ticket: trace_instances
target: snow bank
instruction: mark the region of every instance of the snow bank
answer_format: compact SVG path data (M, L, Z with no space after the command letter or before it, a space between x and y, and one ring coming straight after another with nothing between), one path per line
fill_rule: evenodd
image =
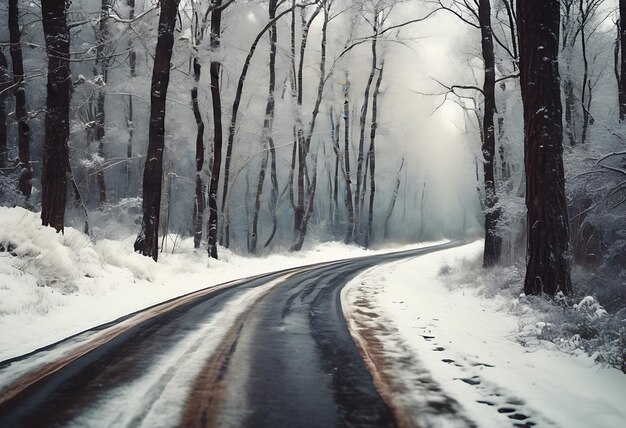
M174 297L234 279L301 265L376 253L334 242L321 244L300 253L270 255L266 257L246 258L221 248L219 260L208 259L206 250L194 251L192 239L178 240L174 253L160 253L159 263L133 252L134 235L121 240L100 239L94 242L91 238L72 228L66 228L64 234L58 234L51 228L41 226L39 215L20 208L0 207L0 361L23 354L89 328Z
M561 352L550 342L538 340L530 341L524 346L517 341L527 325L542 327L536 313L528 305L520 304L519 293L520 284L514 272L509 272L511 292L516 283L517 294L505 293L495 294L488 284L473 289L466 284L447 284L454 276L446 273L461 266L478 268L467 261L480 257L483 243L477 242L467 246L426 255L407 261L377 267L354 279L344 291L343 298L351 329L357 340L380 343L381 352L370 356L381 376L391 383L397 402L404 408L413 422L421 426L467 426L469 419L481 427L496 427L532 423L538 426L587 427L593 426L612 427L626 427L626 377L616 369L601 367L581 350L565 353ZM461 277L481 277L479 272L465 272ZM434 401L439 404L438 412L428 411ZM581 304L588 306L588 300Z

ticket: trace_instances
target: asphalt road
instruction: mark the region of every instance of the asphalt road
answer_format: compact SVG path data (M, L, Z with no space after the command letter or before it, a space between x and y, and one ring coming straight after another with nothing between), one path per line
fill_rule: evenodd
M460 243L451 243L433 247L327 263L263 275L173 300L150 311L99 327L23 357L0 363L0 378L13 370L23 370L23 375L0 388L0 427L79 426L173 426L316 427L354 426L359 427L381 427L398 425L394 412L380 396L350 334L341 309L340 294L345 284L361 272L376 265L452 247ZM216 329L217 317L225 311L233 314ZM238 312L234 308L246 294L255 293ZM207 344L205 339L219 329L221 333L217 342ZM179 352L179 358L164 361L163 356ZM179 382L177 394L170 391L179 378L187 379ZM158 366L159 377L151 376ZM143 394L132 393L131 385ZM115 397L127 393L123 401ZM141 389L142 382L151 386Z

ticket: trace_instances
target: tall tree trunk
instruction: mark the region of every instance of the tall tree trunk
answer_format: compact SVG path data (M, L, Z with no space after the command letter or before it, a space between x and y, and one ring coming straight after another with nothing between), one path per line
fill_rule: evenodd
M94 68L94 76L98 87L95 95L96 99L95 108L95 139L97 146L98 155L100 159L105 159L104 148L105 126L105 109L106 85L108 78L108 61L106 49L106 44L108 41L108 26L107 21L110 5L110 0L102 0L101 5L100 20L96 40L96 62ZM99 192L99 201L101 206L106 203L107 199L106 185L103 167L101 163L97 168L96 175Z
M219 183L222 160L222 141L223 137L222 126L222 112L219 82L220 68L221 64L217 59L217 53L220 49L222 7L222 0L212 0L210 45L211 50L214 54L210 63L210 78L213 113L214 133L213 140L214 144L213 161L209 189L208 205L209 211L208 236L208 252L210 258L218 259L217 244L218 220L218 207L217 200L219 188Z
M622 83L620 73L620 68L621 64L620 62L621 44L620 46L621 38L621 21L619 18L616 23L616 37L614 45L614 58L613 69L618 91L618 102L619 120L622 121L626 114L626 103L624 99L625 95L624 91L622 87ZM621 1L620 4L621 7Z
M134 127L133 96L128 94L128 107L126 119L128 132L127 149L127 159L125 165L126 189L126 197L129 197L131 192L131 177L133 150ZM133 78L136 76L136 53L134 49L133 38L129 37L128 41L129 61L129 65L130 77ZM127 0L127 5L129 8L129 20L133 20L135 16L135 0Z
M151 98L148 148L143 178L143 198L142 209L143 213L141 229L134 245L135 250L158 261L158 236L163 174L163 159L165 144L165 119L167 92L169 84L170 72L170 64L174 42L174 29L178 8L179 0L162 0L159 22L159 32L155 54L151 88Z
M372 121L370 133L370 144L368 154L370 170L370 192L367 231L365 238L365 246L369 247L371 244L373 233L373 226L374 204L376 188L375 171L376 173L376 156L375 143L378 124L378 99L380 92L380 88L383 77L384 67L384 59L381 64L372 99Z
M269 75L268 96L266 105L263 129L262 134L262 141L264 149L270 151L269 155L272 157L271 166L271 173L272 189L270 199L270 211L272 218L272 231L270 237L265 246L269 245L276 231L277 227L276 207L278 196L278 184L276 174L276 153L273 141L272 134L274 116L276 75L277 29L275 21L277 4L277 0L269 0L268 6L269 10L269 19L273 24L270 29L269 37L270 41ZM267 153L262 162L257 188L250 238L249 252L256 253L257 248L258 230L258 222L261 198L266 172L268 157Z
M198 86L201 73L201 66L197 55L194 55L193 61L194 77L194 84L191 91L191 95L193 111L197 127L195 161L196 159L196 178L193 214L193 224L194 248L200 248L202 236L203 220L203 216L205 209L205 186L202 180L202 172L204 165L204 131L205 127L200 110L198 100Z
M32 190L32 177L33 179L32 167L30 163L30 129L28 123L28 115L26 107L26 96L24 84L24 72L21 43L21 35L19 25L19 17L18 0L9 0L9 20L8 24L11 44L10 51L12 60L13 80L15 99L15 116L18 123L18 151L20 175L18 185L19 190L25 198L30 198Z
M41 194L42 212L41 217L43 226L52 226L58 231L64 231L64 219L66 200L67 168L69 161L68 141L69 137L69 113L71 89L70 68L70 35L67 23L67 8L69 3L64 0L48 0L42 3L42 17L48 61L47 92L43 165L41 180L42 188Z
M626 54L623 52L626 52L626 0L619 0L619 26L620 32L619 39L619 43L621 55L620 62L620 84L619 86L620 120L624 120L626 116Z
M351 175L349 151L350 145L350 119L349 102L346 94L346 99L344 103L343 111L343 116L345 124L344 127L344 166L345 170L346 192L345 202L347 207L348 215L348 221L345 239L344 242L349 245L353 240L354 218L354 210L352 198Z
M396 203L399 192L399 188L401 183L401 179L400 178L402 170L404 166L404 158L402 158L401 164L397 174L391 200L385 218L383 230L383 236L386 240L388 236L388 229L389 221L393 213Z
M339 141L339 132L340 122L335 116L334 108L331 106L329 114L331 129L331 136L333 145L333 149L335 156L334 175L332 187L331 206L332 207L330 216L331 226L331 230L334 237L337 233L337 226L339 215L338 203L339 191L339 173L341 157Z
M482 150L484 161L483 166L485 193L485 236L483 266L488 267L496 265L500 258L502 239L495 233L500 214L500 209L496 208L497 200L494 166L495 154L495 129L494 116L496 111L495 94L495 62L494 47L491 20L491 9L489 0L479 0L479 20L481 32L481 44L484 63L484 80L483 89L484 101L483 132L484 136Z
M222 195L222 204L220 208L220 213L225 216L224 223L224 230L222 234L221 241L223 246L229 247L230 243L230 218L229 209L227 209L229 194L229 185L234 139L237 127L237 118L243 92L244 85L252 58L260 41L266 32L272 28L280 18L293 10L295 14L295 1L293 9L284 11L268 22L264 28L258 33L249 50L240 74L232 108L232 112L228 129L228 136L226 152L224 163L224 179Z
M362 184L366 173L363 168L364 152L365 128L371 88L377 64L377 48L378 26L378 10L374 9L374 20L373 27L374 35L371 46L372 56L372 60L369 77L365 87L363 104L361 109L360 120L360 129L358 150L357 159L356 188L354 199L354 208L355 212L354 221L354 236L357 243L363 244L361 225L361 203L364 191Z
M319 13L322 6L318 5L308 21L305 17L303 8L302 15L302 35L300 47L300 54L298 66L298 71L296 77L297 81L295 86L296 90L296 128L297 150L298 159L297 166L296 188L294 217L294 245L292 245L292 251L297 246L295 243L300 242L300 237L303 233L302 229L306 212L306 200L305 177L307 173L307 138L304 133L304 125L302 120L303 100L303 79L304 61L310 26ZM322 49L325 50L325 45L322 45Z
M307 225L313 213L313 209L316 190L317 182L317 155L312 155L313 169L313 177L306 191L307 196L306 209L303 219L303 225L300 230L300 233L296 236L296 240L289 250L292 251L300 251L304 243L307 232Z
M562 150L562 110L560 93L558 61L559 25L559 0L551 0L531 2L518 0L518 10L520 41L520 74L524 115L525 145L526 198L528 234L527 267L524 288L525 294L538 294L543 292L553 295L560 291L566 294L571 292L569 234L569 222L566 203Z
M5 101L9 92L10 84L10 77L8 69L8 64L4 52L0 50L0 174L4 174L6 167L7 169L8 151L8 147L7 142L8 136L6 120L7 116L5 107L6 103Z
M583 79L581 91L581 98L580 100L583 113L583 121L581 135L581 144L585 144L586 140L590 117L590 114L587 105L587 89L591 92L591 88L588 88L588 82L589 64L587 56L586 39L586 23L588 12L586 14L584 7L584 0L579 0L579 11L581 19L580 25L581 47L583 62ZM589 98L591 98L591 93L589 94Z
M316 124L316 119L319 113L321 103L326 79L326 59L327 29L329 20L330 6L329 2L321 1L318 10L322 9L324 19L321 30L322 36L321 40L320 73L317 90L317 96L312 113L308 131L305 138L299 138L300 150L298 176L298 199L294 215L295 243L291 246L290 251L300 251L304 242L307 232L308 223L313 213L314 205L314 197L316 189L317 171L317 156L314 157L314 176L312 181L308 183L307 166L307 159L310 149L311 142ZM298 105L302 107L302 74L304 50L301 50L299 81L299 94ZM303 178L306 174L307 180L307 187L305 192ZM312 17L307 24L307 28L312 22Z

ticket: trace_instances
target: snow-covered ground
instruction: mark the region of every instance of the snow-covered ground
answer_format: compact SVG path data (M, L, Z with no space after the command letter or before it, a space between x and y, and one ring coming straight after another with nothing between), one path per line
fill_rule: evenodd
M368 360L376 369L377 377L391 384L397 404L404 409L405 416L420 426L468 426L471 420L480 427L530 426L589 427L626 427L626 376L616 369L601 367L582 351L562 352L550 342L536 340L520 345L519 337L526 337L533 319L540 323L533 308L525 305L524 299L496 295L486 298L480 287L466 287L448 283L450 276L446 274L450 267L473 266L462 259L474 260L482 254L482 242L472 244L374 268L354 279L344 290L342 298L352 333L360 343L367 343Z
M495 293L475 285L486 277L476 274L471 287L460 283L463 275L450 275L450 270L470 270L477 264L466 262L481 256L482 242L472 244L374 268L355 278L343 292L344 307L354 336L360 344L367 344L366 354L380 384L391 385L393 398L407 417L422 426L468 426L472 421L481 427L518 426L607 427L626 427L626 376L617 370L603 367L581 351L563 352L550 342L527 339L543 328L536 307L512 293ZM222 248L220 260L209 260L204 251L194 251L192 239L180 240L173 252L162 253L158 263L132 252L133 235L121 240L93 239L69 227L63 235L40 225L39 215L19 208L0 208L0 361L18 356L82 331L172 298L239 278L296 266L377 253L335 243L317 244L302 252L251 258L237 255Z
M276 254L265 257L242 257L222 248L220 252L220 260L210 260L204 250L194 251L192 238L178 241L174 251L160 253L158 262L133 252L134 234L122 240L101 239L94 241L80 231L67 227L64 234L56 233L52 228L41 226L39 214L19 208L0 207L0 361L24 354L90 328L175 297L235 279L302 265L365 255L383 251L368 251L336 243L319 244L299 253Z

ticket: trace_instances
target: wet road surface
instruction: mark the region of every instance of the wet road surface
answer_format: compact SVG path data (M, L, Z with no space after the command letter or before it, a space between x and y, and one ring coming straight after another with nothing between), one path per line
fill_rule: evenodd
M29 355L0 363L0 377L17 370L24 370L24 376L0 386L0 427L75 426L173 426L321 427L342 426L375 427L398 425L393 410L381 398L349 332L341 309L340 294L344 285L362 271L376 265L459 245L451 243L433 247L327 263L268 274L185 296L152 309L149 315L140 313L120 323L110 323ZM38 359L43 361L29 370L23 368Z

